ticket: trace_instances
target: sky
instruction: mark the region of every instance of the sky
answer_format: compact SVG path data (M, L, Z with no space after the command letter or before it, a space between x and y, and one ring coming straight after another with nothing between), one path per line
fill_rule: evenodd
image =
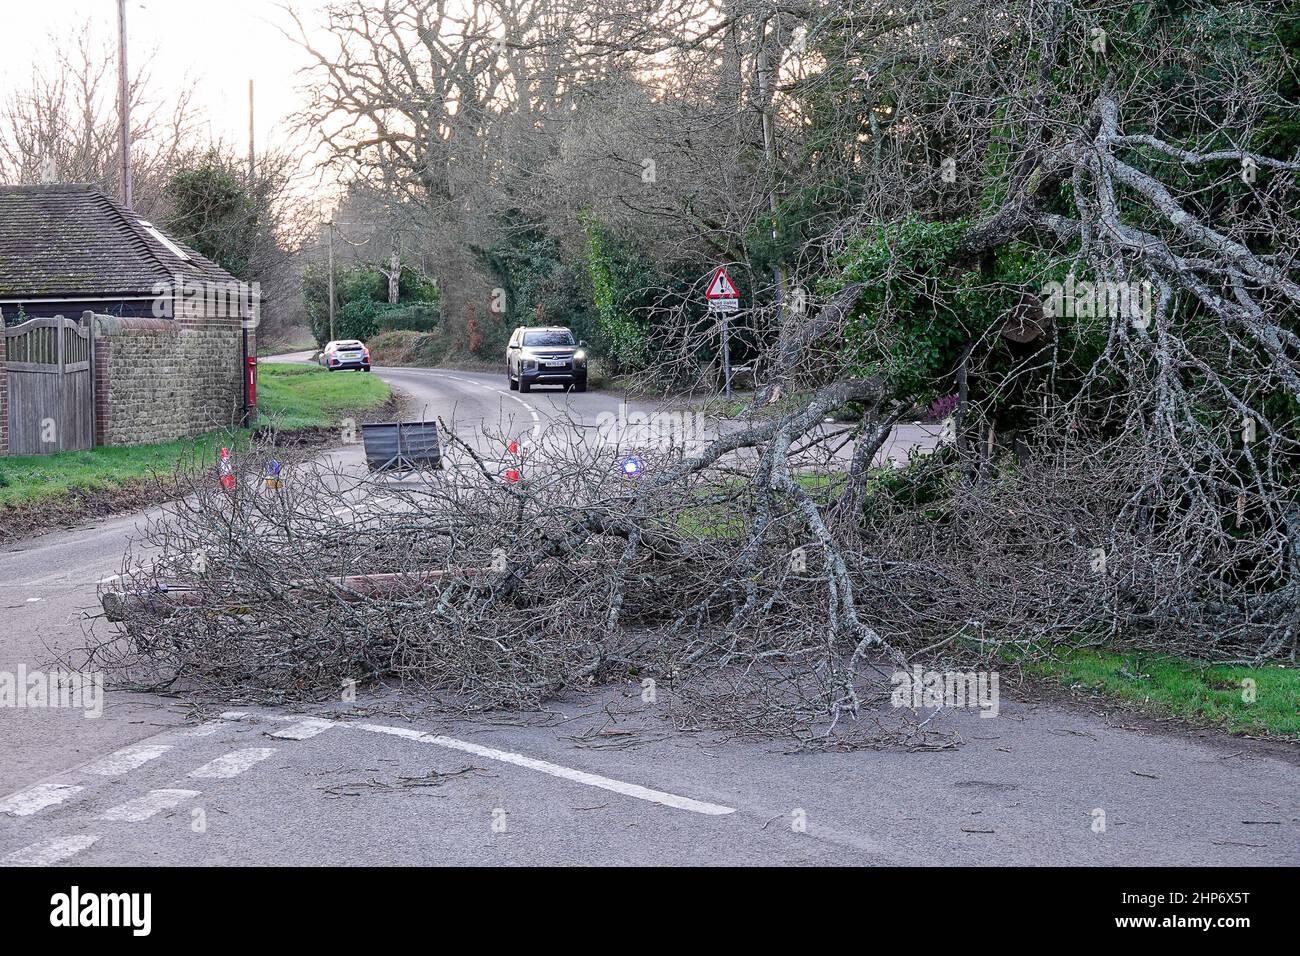
M255 137L258 148L302 148L301 140L294 139L285 119L302 105L300 68L307 63L307 55L277 27L296 33L291 21L275 0L127 0L128 51L132 71L148 57L151 98L167 98L188 79L193 81L196 105L210 122L212 136L247 150L247 80L255 80ZM33 65L50 52L53 35L72 35L89 20L94 41L117 45L117 0L0 0L0 101L27 82ZM293 5L307 25L324 23L321 9L327 0L293 0Z

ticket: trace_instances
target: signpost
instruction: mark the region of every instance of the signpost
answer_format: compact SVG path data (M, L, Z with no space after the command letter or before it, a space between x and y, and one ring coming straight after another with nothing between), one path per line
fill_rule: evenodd
M724 393L728 398L731 394L731 376L729 352L729 330L728 315L739 310L739 299L738 292L724 266L719 266L712 278L706 292L710 312L720 314L721 334L721 345L724 385Z
M735 286L724 267L719 267L715 272L710 282L706 297L709 301L711 311L735 311L738 307L738 293Z

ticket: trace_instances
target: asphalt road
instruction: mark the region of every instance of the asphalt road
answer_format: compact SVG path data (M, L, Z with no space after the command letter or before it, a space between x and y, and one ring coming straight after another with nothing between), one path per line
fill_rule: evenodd
M442 418L455 427L457 434L480 447L487 441L496 446L498 436L520 439L539 434L548 422L569 422L594 428L605 415L607 420L618 417L622 405L626 414L656 412L656 406L647 402L627 401L618 395L594 390L578 394L556 386L536 387L526 395L508 390L504 371L498 374L437 369L376 367L373 371L394 385L406 397L405 412L413 420ZM938 425L906 422L897 425L877 456L876 463L904 463L912 450L933 449L937 443ZM262 362L308 362L311 352L297 352L263 359ZM852 456L851 444L838 450L838 457L845 460ZM707 426L700 437L708 439L716 435L716 426ZM845 429L843 425L825 425L824 430ZM745 425L734 421L728 427L741 429ZM332 374L365 374L353 370Z
M928 864L1294 864L1300 857L1300 775L1294 755L1212 735L1168 734L1060 706L1015 702L1006 686L998 718L948 710L930 725L959 735L964 746L937 753L786 754L780 746L672 730L670 692L646 705L639 684L572 695L541 714L464 720L411 716L417 704L392 687L303 715L238 706L197 717L167 698L109 691L101 717L91 720L74 709L0 709L0 862L15 864L284 863L318 864L889 863ZM0 552L0 675L37 670L79 646L96 608L96 583L116 573L137 515L38 537ZM583 420L618 408L616 396L538 391L522 397L506 390L503 377L436 370L376 369L406 394L409 409L452 420L468 437L499 429L519 436L562 414ZM337 453L345 460L361 455L355 446ZM904 429L896 436L899 449L912 440Z

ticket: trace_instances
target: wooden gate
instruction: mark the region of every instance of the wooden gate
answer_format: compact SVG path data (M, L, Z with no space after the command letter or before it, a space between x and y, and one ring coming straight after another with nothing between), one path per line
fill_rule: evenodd
M94 443L93 341L89 328L69 318L59 317L34 319L4 330L7 349L9 455L40 454L92 448Z

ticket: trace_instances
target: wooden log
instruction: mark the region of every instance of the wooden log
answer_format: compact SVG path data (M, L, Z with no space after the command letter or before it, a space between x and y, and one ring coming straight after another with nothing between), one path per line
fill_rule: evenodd
M472 567L458 569L352 575L317 579L300 579L289 582L288 589L320 594L334 591L341 600L352 602L386 592L417 589L438 584L450 579L473 579L500 572L490 567ZM102 592L101 603L107 620L116 623L125 620L130 611L147 607L151 604L164 604L174 606L200 606L213 599L210 593L186 587L162 584L154 588L130 591L118 589ZM225 606L233 610L248 607L246 595L230 595ZM603 562L585 560L566 565L571 568L590 567ZM543 565L555 565L555 561L546 561Z

